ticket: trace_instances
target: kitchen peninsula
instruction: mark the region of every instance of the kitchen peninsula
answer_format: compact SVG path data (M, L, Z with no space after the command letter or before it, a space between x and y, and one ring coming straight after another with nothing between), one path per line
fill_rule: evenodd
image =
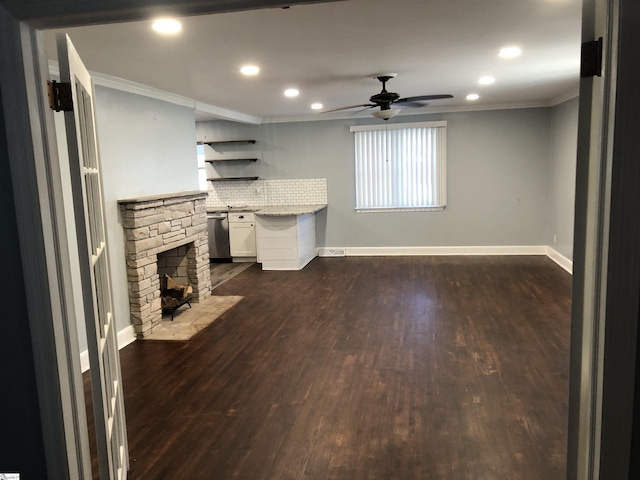
M312 178L310 179L282 179L228 182L212 182L208 190L207 211L228 215L229 219L244 216L250 226L255 229L255 244L252 252L245 260L255 256L255 260L262 265L262 270L301 270L317 255L316 234L316 214L327 207L327 178ZM243 235L249 235L246 230Z
M266 207L256 212L256 222L257 261L262 264L262 270L302 270L316 255L315 214L327 207L326 203L317 205L295 205Z

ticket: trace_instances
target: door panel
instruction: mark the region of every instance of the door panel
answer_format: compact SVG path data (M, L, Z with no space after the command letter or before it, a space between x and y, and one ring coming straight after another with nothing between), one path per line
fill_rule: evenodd
M62 34L57 37L61 82L70 84L73 97L73 111L65 113L68 146L81 273L83 305L86 323L99 469L101 479L126 479L128 467L128 453L122 384L112 303L102 197L102 189L92 96L93 92L91 78L67 36Z

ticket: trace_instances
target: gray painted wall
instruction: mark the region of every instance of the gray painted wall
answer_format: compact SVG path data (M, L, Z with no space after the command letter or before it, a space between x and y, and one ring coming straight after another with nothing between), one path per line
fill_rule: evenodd
M97 85L95 97L97 130L102 165L105 206L115 315L117 330L122 330L131 324L130 319L127 278L125 266L125 243L119 208L117 200L147 195L198 190L198 170L196 153L194 109L103 87Z
M548 176L550 135L549 108L536 108L478 112L453 113L402 117L394 119L393 123L404 122L448 120L448 207L442 212L360 213L354 211L355 188L353 139L349 129L350 125L378 123L376 119L333 120L309 122L264 124L260 126L242 126L225 122L209 122L198 125L198 138L216 139L220 137L235 138L252 133L259 141L261 161L256 164L257 174L266 179L327 177L328 181L329 207L317 219L318 246L333 247L476 246L548 245Z
M549 230L547 244L569 259L573 261L573 239L577 143L578 109L578 97L551 108L550 122L551 126L551 139L549 175L548 181L549 187Z

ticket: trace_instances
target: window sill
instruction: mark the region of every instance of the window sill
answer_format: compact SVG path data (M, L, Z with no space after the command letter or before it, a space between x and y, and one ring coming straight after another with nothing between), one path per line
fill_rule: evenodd
M383 213L406 212L429 212L442 211L446 209L446 205L441 206L423 207L392 208L355 208L356 213Z

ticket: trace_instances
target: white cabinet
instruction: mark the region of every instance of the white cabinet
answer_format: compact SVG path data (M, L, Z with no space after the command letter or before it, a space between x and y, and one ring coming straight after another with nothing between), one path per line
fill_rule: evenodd
M262 264L262 270L302 270L316 255L315 214L304 214L302 215L278 216L267 216L259 215L257 223L258 253L257 261Z
M229 229L230 249L231 257L256 257L256 246L255 223L255 218L253 213L229 213Z

